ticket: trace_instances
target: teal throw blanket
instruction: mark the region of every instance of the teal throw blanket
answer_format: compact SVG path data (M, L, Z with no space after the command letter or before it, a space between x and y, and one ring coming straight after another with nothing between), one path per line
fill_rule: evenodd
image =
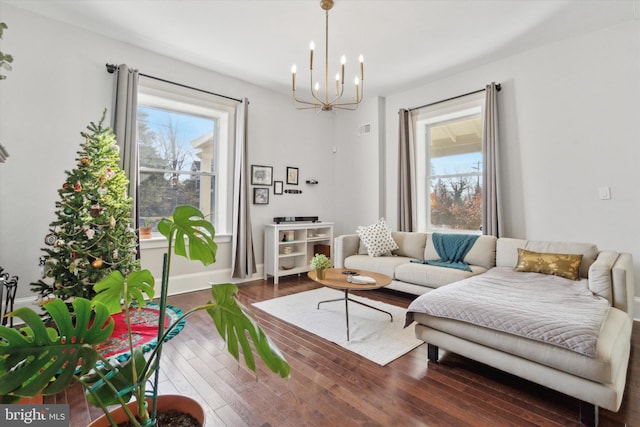
M468 264L463 260L479 236L477 235L453 234L433 233L432 238L435 250L440 257L438 260L411 260L414 262L439 266L467 271L472 271Z

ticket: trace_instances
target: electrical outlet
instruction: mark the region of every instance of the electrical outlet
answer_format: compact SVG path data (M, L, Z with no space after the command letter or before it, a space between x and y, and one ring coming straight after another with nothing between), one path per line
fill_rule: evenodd
M599 190L599 196L600 200L607 200L611 199L610 187L606 186L602 186L604 187L599 187L598 192Z

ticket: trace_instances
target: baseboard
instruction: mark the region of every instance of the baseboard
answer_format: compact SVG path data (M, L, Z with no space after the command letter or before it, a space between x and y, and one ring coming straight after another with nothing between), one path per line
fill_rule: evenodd
M252 277L243 279L237 279L231 278L231 269L224 269L174 276L171 277L169 289L169 295L174 295L196 291L210 288L211 284L220 283L231 283L240 284L246 282L263 279L263 264L256 267L258 271ZM42 309L38 305L34 304L36 300L35 294L31 296L14 299L14 310L23 307L27 307L31 308L37 312L42 313ZM158 291L161 277L155 277L156 283L156 291ZM17 323L22 323L18 318Z
M634 297L634 320L636 321L640 321L640 297L636 297L638 296Z

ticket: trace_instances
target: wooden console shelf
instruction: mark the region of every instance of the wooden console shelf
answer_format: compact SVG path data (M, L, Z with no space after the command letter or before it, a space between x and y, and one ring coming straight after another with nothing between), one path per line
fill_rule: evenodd
M265 228L264 249L264 279L268 280L268 276L273 276L274 284L278 284L279 277L288 275L305 273L310 270L309 263L315 252L327 254L331 257L333 242L333 222L317 222L315 223L293 223L267 224Z

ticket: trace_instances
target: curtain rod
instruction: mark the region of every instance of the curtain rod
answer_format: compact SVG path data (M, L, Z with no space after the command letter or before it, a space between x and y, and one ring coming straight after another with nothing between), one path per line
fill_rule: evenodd
M183 84L171 81L161 78L142 73L139 73L139 75L159 81L170 84L189 89L212 95L239 102L243 100L235 98L201 89ZM106 63L106 68L108 73L112 74L118 69L117 65Z
M460 95L456 96L446 99L434 102L420 106L411 108L407 111L412 111L423 108L435 105L442 103L460 98L485 91L486 89L482 88L484 89L481 89L470 92ZM501 84L497 84L496 87L497 91L501 91Z

